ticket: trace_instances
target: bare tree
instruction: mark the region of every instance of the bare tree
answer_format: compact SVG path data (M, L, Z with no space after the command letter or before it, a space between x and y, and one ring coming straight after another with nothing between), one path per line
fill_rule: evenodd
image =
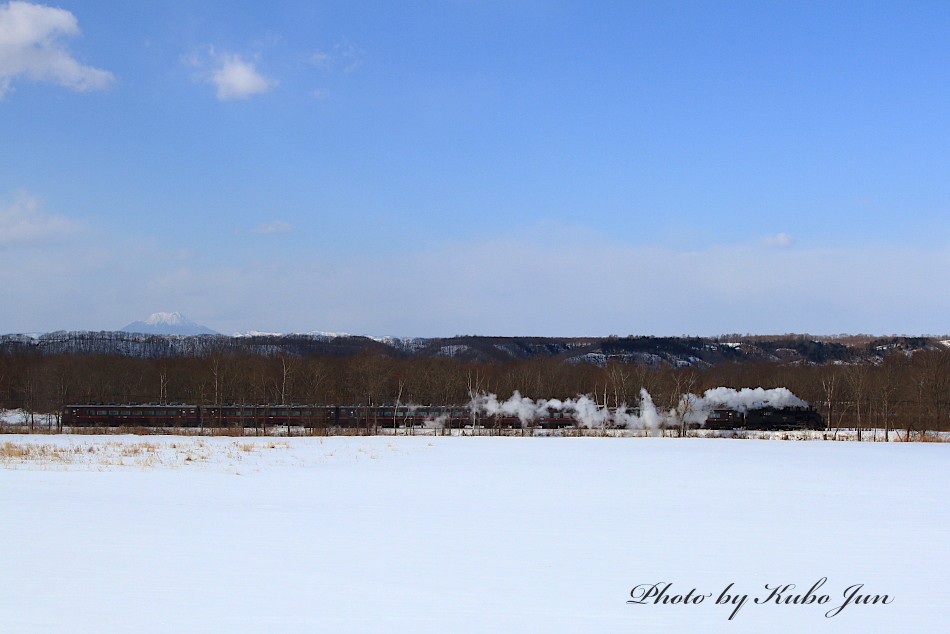
M950 389L950 351L942 350L925 350L914 353L913 357L914 365L912 374L916 389L919 420L917 432L923 434L930 429L943 429L946 415Z
M878 410L884 429L884 441L888 443L891 424L891 419L896 402L902 376L906 371L906 358L902 355L891 355L886 357L878 369L876 375L877 379L874 392L877 396Z
M862 416L866 408L864 407L867 396L869 380L869 366L865 364L855 363L847 367L845 377L850 388L852 397L851 401L854 405L855 415L855 426L857 430L858 437L859 442L862 438L862 431L865 426L865 422Z
M162 362L160 365L159 378L160 384L159 386L160 390L159 403L163 405L167 404L168 400L168 368L166 363Z
M281 355L280 358L280 371L279 386L276 386L280 399L280 405L288 405L287 395L290 385L297 368L297 359Z
M616 408L627 403L630 395L628 393L628 384L631 377L630 369L626 365L614 360L608 362L606 369L607 373L607 383L610 387L613 398L613 407Z
M681 370L673 370L673 391L671 395L670 408L676 414L680 428L679 432L681 436L685 436L687 432L687 418L693 412L694 404L691 396L699 381L698 373L693 367Z
M840 366L830 365L821 369L820 378L826 407L828 424L834 427L833 437L837 438L837 433L844 415L847 410L847 404L840 404L840 393L842 389L842 383Z

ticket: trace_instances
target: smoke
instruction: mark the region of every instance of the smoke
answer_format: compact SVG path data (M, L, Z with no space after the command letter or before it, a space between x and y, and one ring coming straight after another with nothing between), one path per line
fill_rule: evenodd
M449 419L449 414L443 413L433 418L433 417L427 418L423 423L423 427L429 429L436 429L436 430L444 428L445 424Z
M495 394L483 393L473 395L471 403L472 410L490 416L516 416L524 426L548 414L547 401L540 401L536 403L530 398L522 397L517 389L508 400L500 402Z
M641 389L639 407L630 407L625 403L613 409L598 403L588 395L580 395L570 400L524 398L517 389L508 399L502 401L493 393L472 393L469 405L472 411L487 417L517 417L524 428L555 414L574 418L578 426L591 429L611 427L638 430L654 430L683 425L701 426L712 410L718 408L734 409L741 412L766 407L808 407L807 403L784 387L769 389L758 388L738 390L722 387L707 390L702 396L690 393L682 394L675 407L665 411L658 408L646 389Z
M540 419L556 415L573 417L577 422L578 426L593 429L615 426L633 429L658 429L669 415L659 413L653 405L649 395L645 390L641 390L641 414L631 410L625 405L614 409L599 404L588 395L580 395L572 399L541 399L536 401L527 397L523 397L517 389L508 400L501 401L494 393L473 393L469 406L472 410L483 416L517 417L524 427L534 424Z

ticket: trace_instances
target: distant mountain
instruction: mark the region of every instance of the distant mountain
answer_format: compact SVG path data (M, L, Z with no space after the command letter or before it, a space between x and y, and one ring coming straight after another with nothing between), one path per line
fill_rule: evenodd
M162 335L178 335L183 336L206 335L220 334L190 320L178 312L159 312L153 314L143 321L136 321L122 328L122 332Z

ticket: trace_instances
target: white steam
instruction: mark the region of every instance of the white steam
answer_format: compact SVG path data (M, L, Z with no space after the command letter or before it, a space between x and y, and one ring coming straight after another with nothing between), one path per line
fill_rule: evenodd
M713 409L726 408L744 412L765 407L808 407L807 403L784 387L769 389L758 388L737 390L723 387L708 390L701 396L689 393L681 395L675 407L665 411L657 408L651 396L645 389L641 389L639 407L630 407L626 404L613 408L598 403L586 394L569 400L524 398L517 389L507 400L502 401L493 393L473 393L468 407L477 414L489 417L517 417L523 427L533 426L541 419L557 414L574 418L579 426L592 429L608 427L651 430L688 425L702 425Z
M710 410L716 407L724 407L744 412L765 407L807 407L808 403L794 395L791 391L784 387L769 389L757 388L753 389L745 388L737 391L731 388L720 387L708 390L704 393L703 400L711 404Z
M429 429L442 429L450 419L449 414L443 413L434 417L428 417L423 423L423 427Z

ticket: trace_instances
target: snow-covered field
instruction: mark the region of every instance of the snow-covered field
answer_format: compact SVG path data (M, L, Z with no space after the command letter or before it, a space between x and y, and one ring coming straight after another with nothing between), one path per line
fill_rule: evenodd
M0 632L944 632L950 620L946 583L950 557L950 444L791 442L718 439L431 437L236 438L0 435ZM824 578L810 605L764 603L769 587L797 584L780 597L800 596ZM692 592L700 603L627 603L658 582L668 598ZM859 595L880 595L878 604L849 604L829 618L857 583ZM715 603L727 586L729 595L748 595L741 607Z

